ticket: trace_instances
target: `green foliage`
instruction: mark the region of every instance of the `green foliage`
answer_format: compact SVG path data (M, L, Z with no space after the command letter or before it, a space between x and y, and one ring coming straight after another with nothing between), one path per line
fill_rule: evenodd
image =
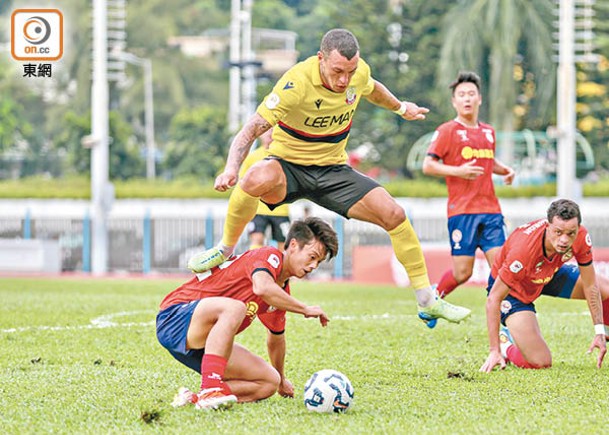
M115 112L110 112L109 121L109 175L111 179L126 179L144 175L144 162L140 154L138 145L133 139L131 127ZM68 165L72 169L71 174L90 174L91 149L84 147L81 140L91 132L91 114L81 115L71 111L66 113L65 118L66 127L58 136L55 143L56 150L61 153L65 153L68 157Z
M296 388L294 400L274 396L258 403L238 404L226 412L200 412L191 407L175 409L169 405L178 387L199 388L200 376L177 362L156 342L154 321L161 299L188 277L172 279L44 279L38 278L0 279L0 341L4 356L0 358L2 426L4 433L80 433L189 433L195 428L226 434L278 434L315 433L460 434L485 433L606 433L603 398L609 394L605 373L595 368L595 356L584 355L593 333L584 302L542 298L536 303L541 329L553 353L554 367L546 370L523 370L512 367L489 374L477 372L487 356L488 343L484 310L485 293L481 288L462 288L453 295L454 302L473 308L472 318L462 325L450 325L442 321L432 332L416 318L416 302L411 291L394 287L345 283L295 282L291 290L298 299L323 307L332 321L323 330L316 320L288 313L286 375ZM356 392L353 407L345 415L325 415L308 412L302 403L303 387L310 374L325 367L340 370L350 378ZM267 360L264 330L257 320L235 341Z
M203 179L212 179L224 165L228 147L229 136L226 127L226 112L220 109L209 107L200 107L193 109L183 109L173 118L170 130L170 141L165 149L164 170L170 177L197 176Z

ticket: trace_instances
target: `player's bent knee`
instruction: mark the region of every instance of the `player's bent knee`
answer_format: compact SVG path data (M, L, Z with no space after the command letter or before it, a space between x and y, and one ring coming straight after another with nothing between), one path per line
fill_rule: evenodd
M278 372L273 368L269 366L269 370L265 372L265 377L261 380L260 385L257 391L257 395L258 397L254 400L262 400L270 397L276 393L279 387L280 381L280 376Z
M472 275L472 271L470 271L456 270L454 273L455 277L455 281L456 280L458 284L462 284L470 279Z
M550 368L552 365L552 360L551 356L541 356L539 357L531 358L531 360L527 360L531 366L536 369L543 369Z
M383 213L383 216L381 216L383 228L389 231L395 228L404 222L407 218L403 208L396 204L395 206Z

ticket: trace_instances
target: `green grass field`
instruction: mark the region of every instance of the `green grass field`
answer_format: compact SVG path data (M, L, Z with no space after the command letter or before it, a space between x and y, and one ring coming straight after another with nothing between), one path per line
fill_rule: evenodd
M179 284L181 280L0 278L0 433L221 433L233 434L354 433L469 433L606 433L606 400L609 395L608 366L599 371L595 367L595 356L585 354L594 333L585 302L541 298L537 304L541 327L554 356L554 368L531 372L511 367L489 375L477 372L487 355L483 289L462 287L450 300L473 308L473 315L465 324L451 325L441 321L435 330L428 330L416 317L416 304L412 291L397 288L339 283L295 282L292 289L295 296L308 303L321 305L332 319L328 328L322 329L317 321L289 314L287 331L288 353L285 369L298 394L294 400L276 396L259 403L237 405L227 412L197 411L193 407L174 409L169 405L179 386L198 388L200 377L179 364L156 342L154 320L160 299ZM355 389L354 406L344 415L321 415L307 411L302 402L302 386L314 371L325 368L338 369L349 377ZM258 321L236 340L266 358L265 333Z

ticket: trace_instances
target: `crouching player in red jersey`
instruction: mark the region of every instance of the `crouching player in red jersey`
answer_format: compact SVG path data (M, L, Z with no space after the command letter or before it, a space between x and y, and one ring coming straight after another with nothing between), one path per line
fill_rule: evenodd
M301 278L316 269L323 260L333 258L339 249L335 231L320 218L310 217L303 221L294 221L288 233L284 253L271 246L249 251L195 277L166 296L162 302L157 317L157 336L159 341L178 361L202 375L201 390L197 395L184 388L180 389L172 405L179 407L193 402L198 409L214 409L230 407L234 401L247 402L265 399L277 392L284 397L294 397L294 388L284 374L284 363L286 344L284 333L286 311L301 314L308 318L318 318L323 327L330 320L319 306L308 306L290 295L289 277ZM235 335L247 328L257 316L268 330L267 344L270 364L234 341Z
M487 325L491 352L479 371L491 372L495 366L506 367L506 360L519 367L526 368L546 368L552 365L551 353L541 334L533 302L542 294L570 298L586 298L594 325L595 335L589 350L599 349L597 368L601 367L606 351L606 342L600 286L603 290L605 298L609 297L608 279L596 276L593 264L592 245L591 239L585 227L581 226L581 213L576 202L560 198L552 203L547 212L547 219L541 219L521 226L512 233L496 257L489 279L489 293L486 306ZM577 265L564 264L572 258L576 259ZM507 327L500 330L500 322Z

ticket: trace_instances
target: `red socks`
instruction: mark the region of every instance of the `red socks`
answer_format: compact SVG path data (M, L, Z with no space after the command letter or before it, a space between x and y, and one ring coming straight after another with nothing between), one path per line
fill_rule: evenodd
M211 388L221 388L226 394L230 394L230 388L223 381L223 379L227 363L226 359L220 356L207 353L203 355L201 367L201 373L202 377L201 390Z
M459 285L454 276L452 270L447 270L442 277L437 287L438 294L442 298L449 294Z

